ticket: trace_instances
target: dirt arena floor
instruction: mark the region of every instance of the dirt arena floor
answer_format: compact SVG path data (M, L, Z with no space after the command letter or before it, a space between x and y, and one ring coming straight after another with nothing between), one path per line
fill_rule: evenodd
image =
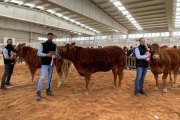
M78 74L73 66L69 75L69 80L67 85L62 85L62 88L57 88L58 78L56 71L54 71L52 82L52 86L51 90L53 91L54 95L53 97L49 96L46 96L45 92L46 88L46 83L47 79L45 79L43 88L42 93L43 98L39 101L36 101L36 94L37 84L40 74L40 68L36 73L35 78L35 82L32 87L29 84L31 80L30 72L24 64L16 64L14 71L11 81L14 86L10 86L8 91L0 91L0 120L155 120L155 115L159 117L159 120L180 120L180 87L174 88L172 88L172 84L167 83L168 93L162 93L162 84L161 75L159 78L160 88L157 92L155 89L155 81L151 72L148 72L145 80L144 89L147 93L147 96L143 95L136 97L134 95L134 83L136 71L132 71L124 70L124 78L121 89L117 90L112 87L113 79L111 71L107 72L101 72L93 74L90 84L90 93L87 97L84 93L85 91L85 79ZM0 77L2 77L4 71L4 67L2 64L0 67ZM177 79L177 84L180 86L180 75Z

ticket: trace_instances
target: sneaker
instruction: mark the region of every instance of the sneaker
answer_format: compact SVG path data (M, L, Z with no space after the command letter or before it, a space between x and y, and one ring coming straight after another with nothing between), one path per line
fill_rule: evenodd
M51 89L46 89L46 95L53 96L53 93L49 90Z
M134 95L138 97L139 95L139 91L135 91L134 94Z
M4 86L1 86L1 90L7 90L9 89Z
M37 94L36 100L39 101L40 101L41 97L41 91L38 91Z
M145 94L147 93L143 90L139 90L139 93L144 94Z
M9 82L10 83L6 83L6 85L10 86L14 85L12 84Z

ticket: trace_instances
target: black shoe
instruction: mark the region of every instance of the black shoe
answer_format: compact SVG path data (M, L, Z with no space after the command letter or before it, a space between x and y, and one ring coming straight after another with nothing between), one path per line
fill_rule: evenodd
M10 86L14 85L12 84L9 82L10 83L6 83L6 85Z
M137 90L136 92L135 90L134 95L138 97L139 96L139 92Z
M46 89L46 95L53 96L53 93L49 90L51 89Z
M41 98L41 91L38 91L37 94L36 100L39 101Z
M1 86L1 90L5 90L4 91L9 89L4 86Z
M147 93L143 90L139 90L139 94L140 93L145 95Z

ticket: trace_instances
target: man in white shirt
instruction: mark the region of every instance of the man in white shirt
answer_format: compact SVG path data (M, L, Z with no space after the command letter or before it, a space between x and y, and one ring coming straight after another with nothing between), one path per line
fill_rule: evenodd
M14 47L12 45L12 39L8 39L7 42L7 47L6 45L3 49L3 53L2 51L3 55L4 61L4 67L5 71L4 69L4 74L1 81L1 90L7 90L6 86L4 85L13 85L10 83L10 79L13 72L15 61L15 56L13 56Z

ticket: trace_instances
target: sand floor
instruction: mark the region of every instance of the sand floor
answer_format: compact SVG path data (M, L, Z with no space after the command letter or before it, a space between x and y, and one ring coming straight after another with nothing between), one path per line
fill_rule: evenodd
M107 72L101 72L93 74L90 84L90 93L87 97L84 93L85 91L85 79L78 74L73 66L69 75L69 80L67 85L62 85L61 88L57 88L58 78L56 71L54 71L51 88L55 96L46 96L45 92L46 88L46 78L44 81L44 85L42 91L42 96L46 98L41 98L41 101L36 101L36 94L37 84L40 74L40 68L36 73L35 78L35 82L31 87L29 84L31 80L31 76L29 71L25 64L17 64L15 67L14 72L12 76L11 82L14 86L10 86L8 91L0 91L0 120L155 120L154 115L158 116L160 120L180 120L180 87L173 88L171 83L167 84L168 93L162 93L162 84L161 75L159 78L160 88L157 92L155 89L155 81L153 76L151 72L148 72L145 80L144 89L147 93L147 96L143 95L139 95L139 97L134 97L134 83L136 71L124 70L124 78L121 89L117 90L112 87L113 80L113 76L111 71ZM0 77L2 77L4 70L4 66L0 64ZM177 79L177 84L180 86L180 75Z

